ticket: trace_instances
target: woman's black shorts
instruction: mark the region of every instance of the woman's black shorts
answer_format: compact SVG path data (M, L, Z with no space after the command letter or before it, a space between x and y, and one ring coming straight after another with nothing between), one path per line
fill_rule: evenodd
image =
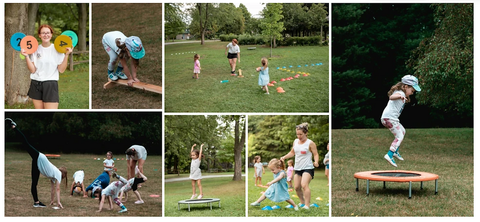
M295 174L301 176L305 173L309 173L311 176L313 180L314 176L314 169L307 169L303 170L295 170Z
M40 82L42 81L31 80L30 89L29 87L28 96L31 98L37 100L41 100L44 102L57 103L59 102L58 81L46 81Z
M238 57L238 53L228 53L228 54L227 58L230 59L237 58Z

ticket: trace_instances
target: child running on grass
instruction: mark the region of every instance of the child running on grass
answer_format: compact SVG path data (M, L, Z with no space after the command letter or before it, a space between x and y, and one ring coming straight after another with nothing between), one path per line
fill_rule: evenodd
M405 75L398 83L391 87L388 93L389 99L387 105L382 114L381 120L382 124L390 130L395 137L394 141L391 144L388 153L384 157L389 163L395 167L398 167L393 158L394 157L402 161L404 160L401 156L398 151L401 144L403 140L406 131L402 125L399 121L399 117L406 104L410 102L410 95L414 94L416 90L420 93L421 89L418 84L418 79L411 75Z
M262 195L258 200L250 204L252 206L260 206L260 203L267 198L275 202L281 202L285 201L292 205L296 211L299 209L298 207L290 197L288 190L288 186L286 180L286 174L284 170L285 166L284 167L284 162L278 159L273 159L269 162L268 167L274 175L274 180L267 183L268 189Z
M268 59L264 57L261 59L262 67L255 68L257 72L261 72L259 74L258 84L262 87L260 88L265 91L267 92L264 94L269 94L268 87L269 80L268 67Z
M191 163L190 174L189 178L191 179L192 187L192 195L190 199L195 199L193 198L197 197L195 183L197 183L200 193L200 194L197 199L202 199L203 197L203 192L201 182L202 176L200 166L201 162L201 158L203 157L202 151L203 147L204 144L201 144L200 150L194 150L195 145L197 144L194 144L191 149L191 153L190 155L192 159Z
M200 58L198 54L195 54L194 57L194 69L192 78L197 79L199 79L198 73L199 75L201 68L199 58Z
M255 186L257 186L257 181L259 186L262 186L262 180L261 182L262 176L262 174L265 174L265 172L263 164L261 162L261 157L257 155L257 156L254 157L254 163L255 161L254 168Z
M289 186L288 188L293 188L292 183L294 169L294 165L293 160L288 160L287 165L288 163L287 174L287 182Z
M109 202L109 209L112 210L112 198L121 209L118 213L128 212L127 211L127 209L123 204L118 197L118 195L120 192L122 187L128 183L128 181L124 178L118 175L114 172L113 171L112 176L120 180L119 181L113 182L106 187L106 188L101 191L101 198L99 198L99 210L96 212L101 212L106 198L108 198Z

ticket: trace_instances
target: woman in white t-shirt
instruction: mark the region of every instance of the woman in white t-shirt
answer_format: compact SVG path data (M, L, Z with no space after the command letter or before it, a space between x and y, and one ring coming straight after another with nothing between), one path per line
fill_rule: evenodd
M239 42L235 39L233 39L231 43L230 43L226 46L225 55L227 55L228 60L231 67L231 75L235 75L235 72L237 57L240 64L240 49L238 43ZM228 51L228 56L227 54Z
M27 95L32 99L35 109L58 109L59 99L58 87L59 73L63 73L67 67L69 54L72 52L72 48L66 48L66 52L65 54L57 52L54 46L50 41L53 34L53 28L45 24L39 27L38 34L42 42L38 47L31 57L27 54L25 49L21 49L21 53L26 59L27 66L30 72L31 84Z
M51 163L44 154L35 149L28 141L25 135L17 128L17 124L9 118L5 119L5 124L11 126L12 129L16 130L17 133L23 137L25 145L26 150L32 159L31 176L32 176L31 191L34 201L34 207L47 207L43 203L39 201L38 197L37 188L38 181L41 174L50 179L51 183L51 200L50 205L54 205L55 199L54 197L56 196L56 203L57 207L62 208L63 207L60 201L60 188L61 180L65 178L65 189L67 185L67 171L65 167L58 168Z
M421 91L421 89L418 85L418 79L411 75L407 75L402 78L400 82L391 87L388 93L389 100L382 114L381 120L382 124L390 130L395 137L394 141L390 145L389 151L384 157L392 166L397 167L397 165L393 157L403 161L404 160L401 156L398 151L401 144L404 138L406 132L404 128L399 121L399 117L406 103L410 102L410 96L417 91Z
M296 131L297 139L293 142L293 147L290 152L286 155L280 158L283 161L290 158L295 156L295 160L294 169L295 173L294 178L294 187L297 194L300 200L300 204L298 205L300 208L309 209L310 205L311 193L309 186L310 181L314 178L314 168L319 166L318 162L319 158L316 145L314 142L307 138L308 130L308 123L303 123L296 126ZM286 208L294 208L291 205ZM312 162L312 155L314 160Z
M138 145L132 145L131 147L126 150L125 155L126 153L127 167L128 179L134 178L136 173L135 172L135 167L138 162L138 171L142 173L143 175L143 166L146 160L147 156L147 151L145 147Z

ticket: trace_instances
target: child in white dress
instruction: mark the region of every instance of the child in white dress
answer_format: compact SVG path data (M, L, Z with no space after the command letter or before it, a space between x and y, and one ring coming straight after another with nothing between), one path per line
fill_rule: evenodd
M265 174L265 171L262 163L261 162L261 157L257 155L256 157L255 155L254 162L255 160L254 168L255 186L257 186L257 181L258 183L258 185L262 186L262 180L261 182L262 176L262 174Z
M203 197L203 192L201 182L202 177L201 172L200 166L201 162L201 158L203 157L202 153L203 145L205 144L201 144L200 150L194 150L195 145L197 144L194 144L191 149L191 159L192 157L190 172L190 177L192 185L192 193L193 193L190 199L195 199L193 198L197 197L195 183L197 183L200 193L200 194L197 199L202 199Z

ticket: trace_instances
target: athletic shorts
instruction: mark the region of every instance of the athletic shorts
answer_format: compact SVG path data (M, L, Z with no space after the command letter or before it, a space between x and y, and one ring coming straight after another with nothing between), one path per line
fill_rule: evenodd
M297 175L301 176L305 173L309 173L311 176L313 180L314 176L314 169L306 169L304 170L295 170L295 175Z
M44 102L57 103L59 102L58 81L44 81L42 82L34 80L31 80L30 89L29 87L28 96L31 98L36 100L40 100Z
M238 57L238 53L228 53L228 54L227 58L230 59L237 58Z
M329 169L329 164L326 164L326 169Z

